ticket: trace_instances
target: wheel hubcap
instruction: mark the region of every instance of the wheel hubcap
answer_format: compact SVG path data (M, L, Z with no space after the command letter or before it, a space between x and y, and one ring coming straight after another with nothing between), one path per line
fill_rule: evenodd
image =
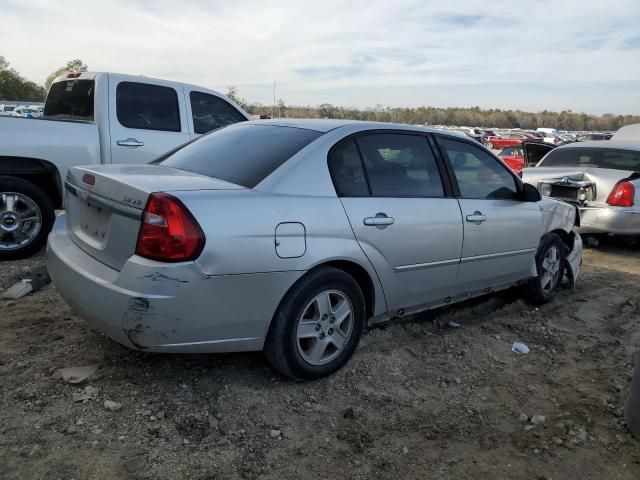
M299 353L305 361L313 365L321 365L329 363L341 353L348 341L353 331L353 307L347 296L342 292L335 290L328 290L322 292L313 298L306 306L298 322L297 333L297 347Z
M41 229L42 223L42 217L40 209L32 199L20 193L10 192L2 192L0 195L0 250L12 250L25 246L35 239Z
M556 286L562 271L561 266L560 254L557 246L552 246L547 252L543 260L542 265L541 285L543 290L546 292L552 291Z

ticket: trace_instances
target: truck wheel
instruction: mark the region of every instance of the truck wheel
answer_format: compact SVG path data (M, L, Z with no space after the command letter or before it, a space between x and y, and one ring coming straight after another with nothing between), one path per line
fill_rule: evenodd
M344 365L352 355L358 344L364 327L366 311L363 294L356 281L344 271L330 267L322 267L308 273L289 291L282 301L272 321L265 343L264 350L267 358L275 369L292 379L301 380L312 380L330 375Z
M537 270L537 277L531 278L526 286L526 294L531 302L537 304L543 304L552 301L561 283L564 274L566 262L566 253L567 249L558 235L550 233L543 236L538 248L535 259Z
M45 244L55 218L54 208L51 200L37 185L20 178L8 176L0 176L0 260L14 260L28 257L40 250Z

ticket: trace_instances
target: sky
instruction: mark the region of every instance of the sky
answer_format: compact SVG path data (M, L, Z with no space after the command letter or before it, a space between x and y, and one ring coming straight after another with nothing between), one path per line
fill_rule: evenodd
M354 107L479 106L483 108L517 108L528 111L563 110L592 113L640 114L640 0L490 0L347 1L283 0L170 1L166 0L64 0L0 0L0 53L26 78L42 84L49 73L75 58L81 58L93 71L108 71L141 75L192 83L224 92L233 84L248 101L272 104L275 80L276 97L291 105L317 105L323 103Z

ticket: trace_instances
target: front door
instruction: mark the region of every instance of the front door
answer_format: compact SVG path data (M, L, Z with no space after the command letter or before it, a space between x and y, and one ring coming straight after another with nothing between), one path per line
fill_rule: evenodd
M401 133L370 133L344 142L333 150L330 164L335 185L359 244L373 265L382 283L388 307L392 311L442 301L450 295L455 283L462 246L462 220L457 200L446 196L438 166L426 137Z
M533 269L535 252L540 240L542 228L542 216L537 202L521 202L517 179L503 164L483 149L468 142L439 137L438 144L447 158L457 184L457 192L464 225L464 242L458 275L460 288L465 291L475 291L529 277Z
M171 86L145 79L144 83L136 82L113 82L110 86L110 116L111 162L132 164L139 163L147 163L190 140L184 101L178 101L183 95Z

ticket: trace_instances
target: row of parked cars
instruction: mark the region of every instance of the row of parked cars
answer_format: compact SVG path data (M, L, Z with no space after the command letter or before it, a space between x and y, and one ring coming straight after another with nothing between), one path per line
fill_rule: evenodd
M217 352L263 350L275 369L295 379L324 377L341 367L355 351L365 324L401 316L519 285L533 303L550 302L564 278L572 286L579 276L582 247L580 229L597 227L604 214L607 227L625 234L637 228L639 148L614 141L558 146L540 141L522 143L531 164L518 175L488 149L458 132L414 126L343 120L250 120L248 113L222 94L196 86L147 78L103 73L72 73L56 79L49 92L42 122L0 117L0 260L29 256L48 240L47 265L59 292L78 313L113 339L131 348L160 352ZM66 210L55 217L53 208Z
M44 105L27 105L5 104L0 104L0 116L7 116L29 118L42 118L44 109Z

